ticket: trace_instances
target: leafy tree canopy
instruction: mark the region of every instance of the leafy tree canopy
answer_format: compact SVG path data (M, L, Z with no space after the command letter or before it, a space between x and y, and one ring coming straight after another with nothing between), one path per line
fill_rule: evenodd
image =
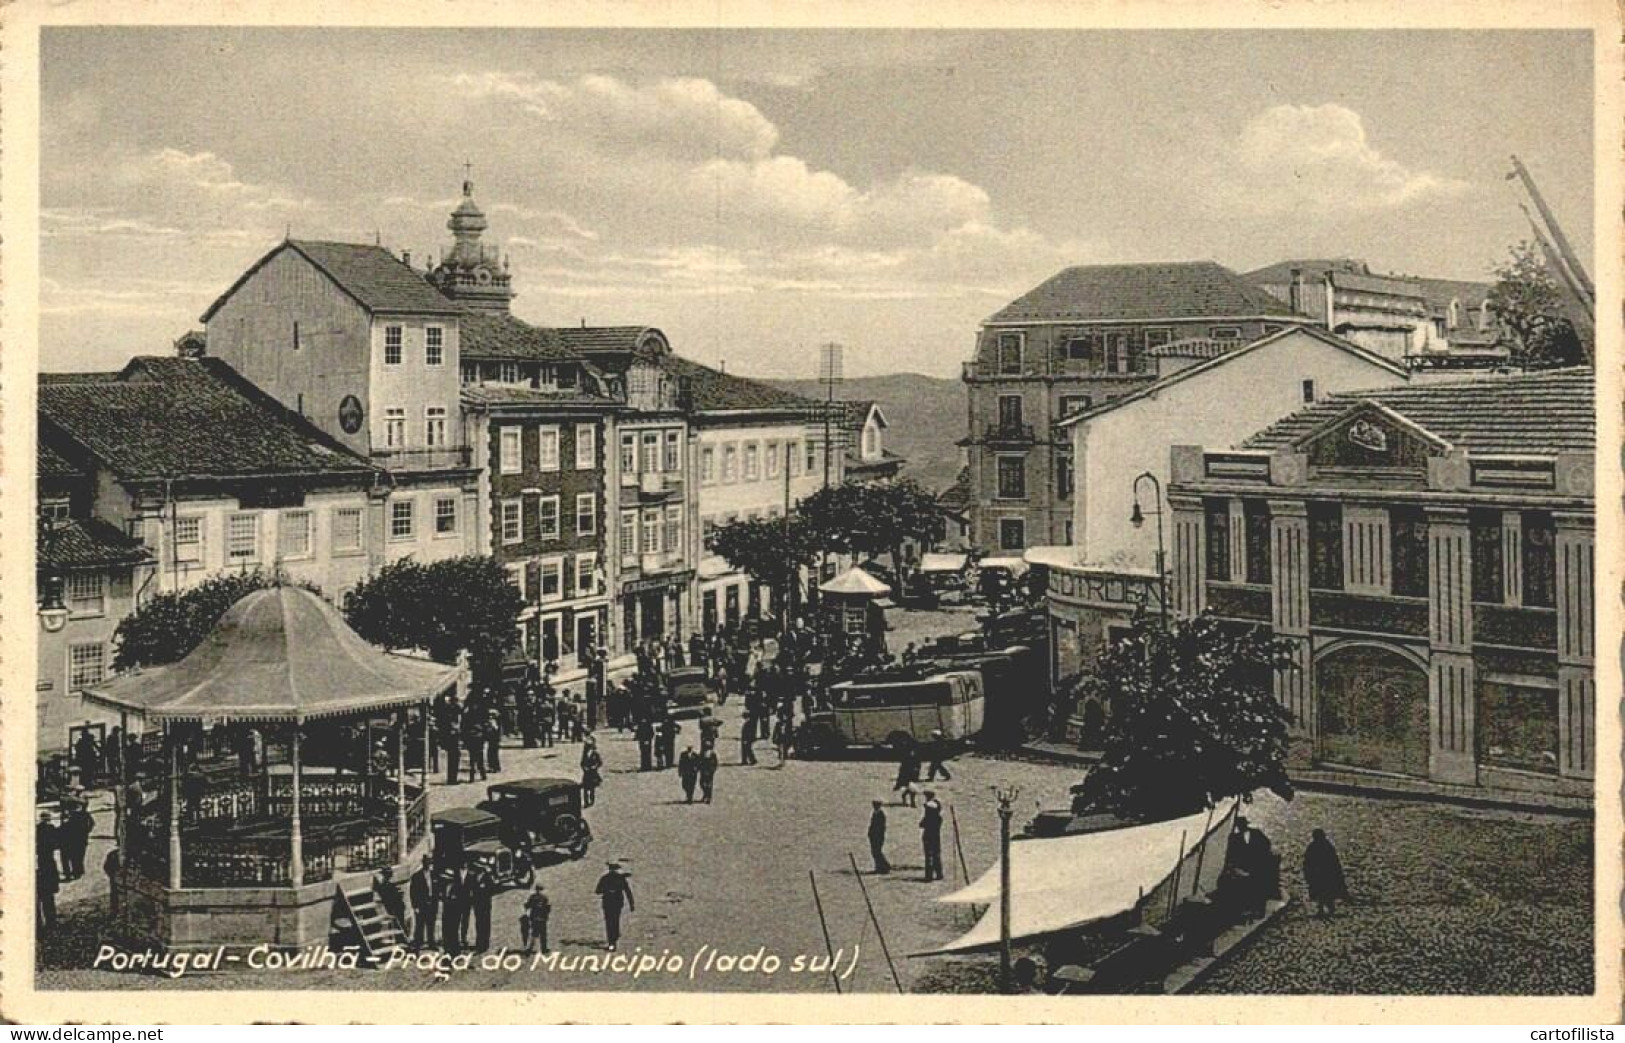
M389 649L420 649L440 663L455 663L460 652L468 652L473 673L485 683L496 678L503 654L515 644L515 630L524 602L503 566L490 556L464 556L423 564L409 558L393 562L346 594L343 607L346 619L362 638Z
M799 590L799 570L815 561L821 549L812 527L804 517L793 515L788 518L737 521L720 527L708 537L708 547L731 565L773 590L776 604L788 611Z
M1154 617L1141 616L1127 633L1102 653L1094 676L1084 681L1085 693L1109 709L1101 760L1075 789L1078 810L1111 812L1133 820L1160 820L1184 815L1263 788L1290 799L1293 790L1285 769L1290 715L1273 695L1273 674L1285 664L1285 646L1258 629L1238 631L1209 616L1173 623L1165 630Z
M1507 260L1494 270L1497 280L1486 298L1489 308L1507 330L1504 340L1513 360L1531 368L1578 365L1586 361L1584 349L1573 326L1563 313L1562 290L1553 276L1539 248L1529 241L1522 241L1511 249Z
M116 647L112 665L115 671L173 663L183 658L199 645L229 608L247 594L276 585L275 576L259 570L238 573L221 573L181 592L158 594L148 599L118 624L114 639Z
M902 547L910 539L924 547L934 546L946 536L946 521L934 497L910 478L870 483L849 482L818 491L801 502L798 510L806 519L823 549L873 556L890 552L899 581L903 578Z

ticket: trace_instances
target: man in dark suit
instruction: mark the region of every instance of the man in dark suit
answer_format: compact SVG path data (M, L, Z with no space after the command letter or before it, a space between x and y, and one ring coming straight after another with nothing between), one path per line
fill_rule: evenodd
M623 907L628 911L635 911L635 905L627 874L623 872L619 862L608 862L606 871L600 878L594 891L600 899L605 924L607 947L610 952L616 950L621 932L620 924Z
M925 866L925 881L944 880L941 846L942 808L933 791L927 789L922 807L921 827Z
M439 903L431 856L425 854L419 867L409 879L408 896L413 911L414 923L412 943L414 949L435 948L436 918Z
M453 869L447 869L438 874L438 891L442 910L441 929L441 947L449 954L454 956L461 953L463 925L467 902L466 892L459 872Z
M376 872L373 884L373 892L384 913L393 918L403 937L406 935L408 922L405 902L400 888L394 881L388 869Z
M56 921L55 897L60 885L60 877L57 866L58 833L49 812L41 812L36 829L36 912L37 928L42 931L55 929Z
M889 874L891 866L884 853L884 848L887 826L887 820L881 800L872 800L872 810L868 827L868 840L876 874Z
M475 952L485 952L490 948L492 903L496 885L489 871L482 866L474 869L468 876L468 897L475 933L474 946Z

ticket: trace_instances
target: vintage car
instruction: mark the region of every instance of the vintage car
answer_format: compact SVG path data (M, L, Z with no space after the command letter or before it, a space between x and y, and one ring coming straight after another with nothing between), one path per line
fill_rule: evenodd
M716 689L704 666L686 666L670 669L666 675L665 706L665 715L671 719L701 717L708 715L717 703Z
M495 815L501 822L499 838L513 850L526 852L528 861L534 866L543 856L554 855L577 859L586 855L591 839L591 831L582 814L580 784L573 779L538 777L494 784L488 787L486 800L477 805L477 809Z
M455 807L436 812L432 820L434 864L437 871L481 867L490 873L497 886L529 887L534 878L534 869L528 851L517 850L502 839L503 819L481 808Z

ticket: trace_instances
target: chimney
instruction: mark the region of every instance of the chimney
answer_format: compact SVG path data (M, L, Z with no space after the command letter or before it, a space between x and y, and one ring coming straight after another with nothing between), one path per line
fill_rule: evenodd
M410 267L412 262L411 257L411 252L408 250L403 250L401 256L402 261L406 266Z
M1289 297L1288 303L1293 312L1302 314L1302 295L1303 273L1301 268L1292 268L1290 274Z

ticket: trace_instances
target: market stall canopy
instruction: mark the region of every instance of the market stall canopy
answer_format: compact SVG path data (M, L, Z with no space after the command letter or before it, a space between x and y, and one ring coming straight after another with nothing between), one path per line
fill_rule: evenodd
M200 645L177 663L121 675L83 693L88 700L116 709L134 712L149 720L302 720L359 713L427 701L456 684L459 668L385 652L367 643L346 624L337 609L310 591L298 587L280 586L251 592L228 609Z
M964 554L946 553L926 553L921 557L920 571L925 573L958 572L964 571L968 564L968 556Z
M1007 571L1016 576L1024 575L1029 569L1028 562L1019 557L989 557L981 559L978 563L978 567L983 570L999 569Z
M1200 812L1183 818L1057 838L1024 840L1011 845L1011 939L1027 938L1077 927L1127 912L1173 877L1177 867L1182 867L1181 897L1202 892L1221 871L1236 805L1226 809ZM988 905L988 910L968 933L944 946L921 955L968 952L1000 944L998 863L967 886L937 899L943 902ZM1197 853L1205 838L1214 839L1205 852Z
M820 591L829 594L880 597L889 594L891 587L860 568L854 567L820 586Z

